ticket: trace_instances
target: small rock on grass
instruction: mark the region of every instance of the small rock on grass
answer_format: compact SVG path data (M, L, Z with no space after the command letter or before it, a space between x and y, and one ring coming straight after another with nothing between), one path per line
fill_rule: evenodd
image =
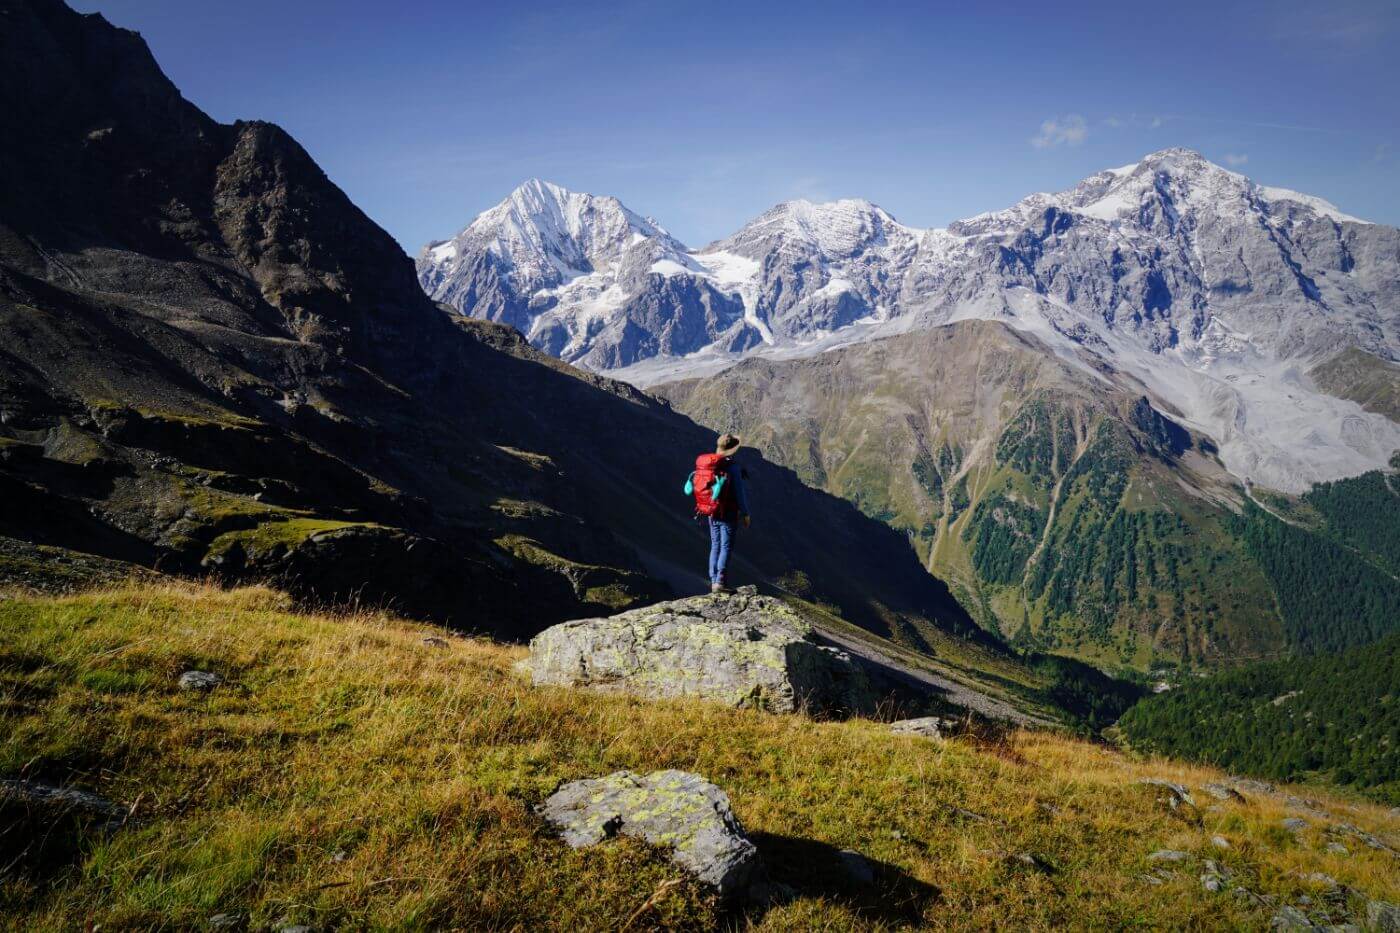
M1283 828L1293 833L1299 833L1308 826L1307 821L1303 819L1295 817L1290 817L1282 820L1280 824Z
M1316 927L1304 912L1294 907L1283 907L1275 913L1270 922L1270 929L1284 931L1291 931L1311 929L1316 929Z
M69 787L58 787L23 779L2 779L0 783L0 801L9 801L37 811L42 811L53 817L65 813L77 813L93 819L102 832L114 830L125 825L132 811L128 808L94 794Z
M1231 871L1213 860L1207 859L1204 863L1204 870L1200 877L1201 884L1206 890L1213 893L1221 891L1227 887L1233 876Z
M1372 900L1367 903L1366 910L1366 924L1368 929L1383 933L1400 933L1400 908L1391 903L1377 900Z
M1163 788L1171 793L1170 803L1174 807L1181 803L1189 804L1194 806L1195 802L1188 788L1180 783L1158 778L1143 778L1136 783Z
M901 720L891 723L889 727L890 732L899 735L914 735L937 739L941 739L956 725L955 721L935 716L929 716L911 719Z
M745 892L760 863L757 849L744 833L724 791L695 774L669 769L641 776L624 770L600 778L580 780L565 784L540 807L540 814L560 831L565 842L576 848L595 844L619 833L636 836L654 844L670 847L673 861L719 891L721 898L730 898Z
M1211 842L1213 846L1222 849L1228 849L1232 847L1229 840L1222 836L1218 835L1212 837Z
M1219 800L1243 803L1247 802L1244 796L1234 788L1222 783L1206 783L1202 788L1205 792Z
M239 925L242 919L241 915L234 913L219 913L208 917L208 923L211 928L218 929L228 929L233 928Z
M450 645L447 640L438 636L429 635L422 638L422 644L428 647L439 648L446 648Z
M1183 861L1190 858L1189 853L1177 850L1162 849L1155 851L1147 856L1147 860L1155 862L1161 861L1172 862Z
M1030 868L1045 874L1054 874L1055 870L1053 866L1040 857L1033 853L1026 852L1015 854L1009 857L1012 861Z
M211 672L196 670L190 670L181 674L178 683L180 689L191 691L209 691L222 684L223 678L219 675Z

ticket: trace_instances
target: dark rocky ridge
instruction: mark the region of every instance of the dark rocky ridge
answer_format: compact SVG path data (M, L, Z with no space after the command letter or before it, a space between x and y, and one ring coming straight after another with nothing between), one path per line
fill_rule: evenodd
M647 395L542 357L507 328L450 318L420 292L411 263L389 236L357 209L288 134L267 122L216 123L182 98L136 35L50 0L0 0L0 333L0 534L178 571L275 578L306 596L391 602L404 610L510 636L525 636L553 622L658 597L667 589L648 570L695 562L703 548L678 488L691 460L714 436ZM747 574L781 581L879 632L910 622L975 634L972 623L896 534L840 500L803 486L792 473L753 457L748 464L764 512L743 549Z

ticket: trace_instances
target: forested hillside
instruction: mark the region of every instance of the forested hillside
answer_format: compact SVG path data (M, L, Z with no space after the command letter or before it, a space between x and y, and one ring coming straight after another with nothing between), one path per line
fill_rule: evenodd
M1400 486L1395 475L1374 471L1357 477L1316 485L1302 500L1323 517L1331 533L1344 543L1362 552L1372 561L1393 572L1400 572ZM1399 452L1393 464L1400 464Z
M1264 571L1274 591L1290 645L1302 652L1335 651L1369 643L1400 627L1400 581L1325 531L1316 532L1282 521L1250 504L1242 517L1231 521L1232 528L1243 542L1250 556ZM1377 513L1374 528L1400 527L1400 507L1388 514ZM1367 476L1383 479L1378 472Z
M1393 634L1377 643L1343 652L1257 664L1186 683L1177 689L1145 699L1127 712L1118 724L1132 745L1140 750L1194 759L1238 771L1281 780L1317 778L1365 789L1378 798L1400 804L1400 634Z

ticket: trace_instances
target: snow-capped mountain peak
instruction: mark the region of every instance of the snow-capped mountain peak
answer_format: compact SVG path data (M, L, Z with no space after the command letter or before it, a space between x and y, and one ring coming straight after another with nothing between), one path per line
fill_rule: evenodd
M869 200L783 201L727 237L694 252L614 198L580 194L541 180L528 181L450 240L430 244L419 257L420 280L432 296L467 313L512 323L548 353L643 384L720 367L748 354L802 355L845 343L971 318L993 318L1038 335L1063 357L1145 388L1188 426L1215 439L1226 466L1240 476L1285 490L1383 465L1400 442L1400 424L1312 388L1307 371L1348 346L1400 361L1400 230L1352 218L1320 198L1257 183L1188 149L1171 148L1092 175L1066 190L1033 194L1011 206L926 231L906 226Z
M869 201L861 199L847 199L825 202L798 199L782 202L751 221L732 236L712 244L705 251L722 251L746 255L778 245L812 250L825 255L849 254L866 245L887 245L892 242L917 239L923 232L898 223L891 214Z

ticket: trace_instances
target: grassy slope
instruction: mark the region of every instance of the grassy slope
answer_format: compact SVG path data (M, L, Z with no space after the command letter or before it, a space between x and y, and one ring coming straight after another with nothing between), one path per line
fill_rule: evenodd
M806 888L790 904L725 920L694 887L668 888L636 923L706 927L738 919L765 928L850 928L918 920L940 927L1264 927L1270 911L1226 894L1203 894L1192 863L1158 886L1141 880L1148 853L1167 846L1222 860L1253 889L1291 902L1320 888L1298 875L1319 870L1372 897L1400 898L1393 857L1355 844L1349 857L1326 852L1318 818L1296 841L1276 825L1285 812L1277 797L1187 815L1166 808L1136 778L1160 775L1197 785L1218 776L1207 769L1128 757L1047 732L939 742L894 737L872 722L821 723L681 701L661 703L527 686L510 669L522 650L455 638L444 649L422 644L427 628L379 616L331 617L293 614L281 595L260 588L225 592L182 585L0 602L0 775L74 783L135 806L135 823L109 837L84 841L78 859L43 884L13 878L0 888L0 919L20 929L71 928L88 918L108 929L155 926L193 927L217 912L241 912L254 929L284 919L316 925L592 929L624 924L676 870L663 858L629 842L574 853L550 836L531 809L561 781L614 769L692 768L723 786L778 879ZM884 903L866 907L830 883L830 864L842 846L884 863ZM1329 800L1327 807L1369 830L1395 832L1400 824L1378 808ZM180 693L173 681L191 666L222 672L230 681L207 697ZM1031 852L1055 870L1044 874L1013 858ZM1210 847L1213 833L1233 841L1228 852Z

